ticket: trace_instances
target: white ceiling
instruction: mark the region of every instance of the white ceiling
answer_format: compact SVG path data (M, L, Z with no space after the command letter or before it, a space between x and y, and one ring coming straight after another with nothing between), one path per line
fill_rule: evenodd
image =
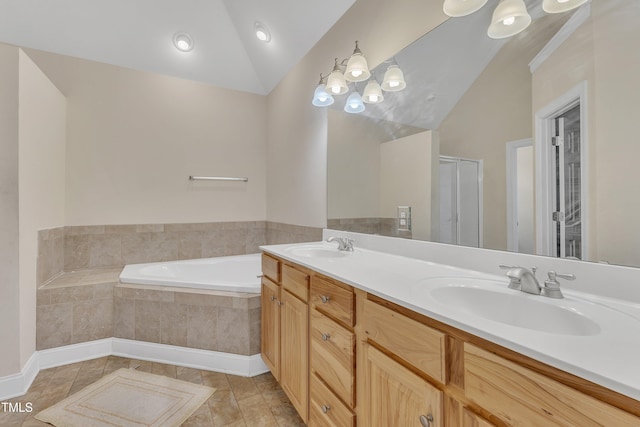
M222 87L260 94L268 94L290 70L334 24L356 0L326 0L313 2L308 0L138 0L0 0L0 42L141 70L154 72L198 81ZM187 32L194 40L194 50L180 53L172 44L172 36L179 31ZM270 43L261 42L255 37L254 24L257 20L264 23L270 31L272 38Z

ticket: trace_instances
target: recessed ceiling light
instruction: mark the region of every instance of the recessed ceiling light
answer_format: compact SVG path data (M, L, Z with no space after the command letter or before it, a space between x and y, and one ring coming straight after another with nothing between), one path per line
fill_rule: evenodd
M269 31L265 25L259 22L255 22L254 26L255 28L256 37L261 41L265 42L266 43L270 42L271 38L270 32Z
M173 40L175 47L179 50L183 52L187 52L193 49L194 43L192 38L186 33L182 32L179 32L174 35Z

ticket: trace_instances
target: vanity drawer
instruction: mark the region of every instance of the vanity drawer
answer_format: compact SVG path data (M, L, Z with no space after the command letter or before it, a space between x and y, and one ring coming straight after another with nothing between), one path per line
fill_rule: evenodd
M310 408L309 427L355 427L355 415L328 389L316 375L311 375L311 395Z
M276 259L268 255L263 253L262 256L262 274L270 279L276 283L280 283L281 275L280 277L281 269L281 263Z
M302 300L306 302L308 301L309 293L309 285L310 277L307 273L297 269L289 265L285 264L282 267L282 287Z
M311 303L320 310L342 322L349 327L353 327L355 323L355 312L354 308L355 300L353 291L350 286L333 282L318 276L313 276L311 283Z
M640 418L593 398L558 382L470 344L464 344L465 393L467 397L509 424L524 426L556 425L563 426L640 426Z
M355 359L355 335L326 316L316 310L311 310L311 369L325 381L343 401L354 408L355 403L355 383L354 379Z
M446 338L445 334L374 302L365 299L364 306L363 325L365 333L369 339L381 345L442 384L445 384L445 344Z

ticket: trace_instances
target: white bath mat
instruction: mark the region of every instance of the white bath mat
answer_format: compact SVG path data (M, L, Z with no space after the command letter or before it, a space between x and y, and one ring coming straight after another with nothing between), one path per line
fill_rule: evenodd
M214 388L130 369L119 369L51 407L44 410L36 415L36 419L61 427L111 427L115 426L130 427L166 427L179 426L190 416L215 392Z

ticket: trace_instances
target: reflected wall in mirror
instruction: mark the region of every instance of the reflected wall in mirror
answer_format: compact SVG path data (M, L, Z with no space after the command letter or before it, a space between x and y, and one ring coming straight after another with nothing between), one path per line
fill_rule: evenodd
M402 92L385 94L384 105L367 105L365 112L358 115L346 114L338 104L328 112L328 228L409 238L458 243L498 250L509 250L640 267L640 192L634 187L640 180L640 139L635 124L640 118L640 48L640 3L636 0L595 0L574 11L561 14L544 14L539 0L526 2L534 21L525 32L499 42L485 36L495 1L490 0L482 10L466 17L450 19L393 57L404 71L408 87ZM403 205L412 206L411 231L401 231L397 207ZM475 167L461 172L451 168L452 159ZM383 63L372 72L378 79L389 64Z

